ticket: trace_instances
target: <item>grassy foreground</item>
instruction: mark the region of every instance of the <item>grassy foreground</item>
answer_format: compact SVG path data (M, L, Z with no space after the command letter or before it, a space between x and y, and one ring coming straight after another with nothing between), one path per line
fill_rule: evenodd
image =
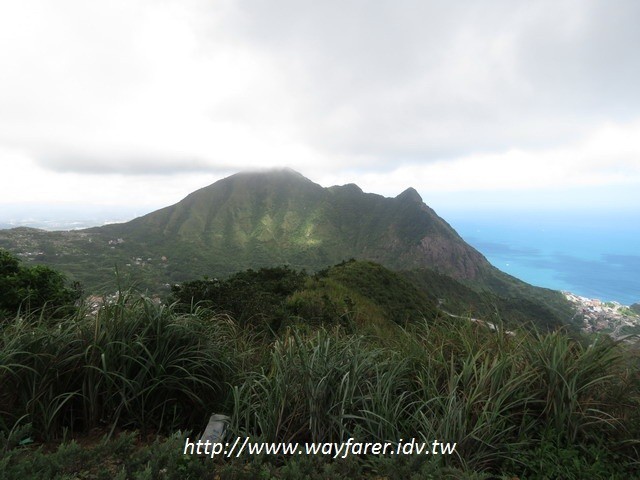
M123 293L91 315L86 308L60 318L21 314L0 321L0 478L397 478L515 478L526 479L637 478L640 473L640 378L637 349L602 337L575 339L560 333L490 331L484 325L455 318L438 318L402 325L390 321L384 329L361 320L347 328L337 322L328 327L291 317L278 332L262 330L204 308L177 309L131 293ZM346 458L253 456L230 460L213 460L181 455L184 438L202 431L211 412L230 415L230 436L251 436L253 440L337 442L353 437L362 443L413 438L457 443L456 455L390 457L367 455Z

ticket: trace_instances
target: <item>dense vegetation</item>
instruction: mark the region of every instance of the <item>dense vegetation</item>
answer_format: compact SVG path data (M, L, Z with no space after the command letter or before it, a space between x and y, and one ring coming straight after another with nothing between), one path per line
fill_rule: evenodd
M640 472L640 381L638 351L630 344L613 342L606 337L571 338L560 332L490 330L483 323L438 314L432 302L395 274L372 263L348 262L312 276L285 268L243 272L223 281L203 279L174 289L174 303L167 305L131 291L120 291L94 311L82 305L48 319L36 312L2 315L0 335L0 478L8 478L429 478L511 478L530 479L635 478ZM334 460L326 457L250 457L216 460L181 455L184 438L201 432L211 412L230 415L229 434L273 441L385 441L411 438L457 442L456 455L394 457L366 455ZM408 300L404 306L397 301L404 294ZM208 298L192 300L204 292Z
M73 309L73 304L81 295L79 284L69 287L64 276L58 272L46 266L40 266L26 267L21 264L18 259L5 250L0 249L0 320L4 317L16 315L20 312L27 313L37 311L40 315L50 316L56 314L64 314ZM57 311L62 308L63 312Z
M402 276L375 263L358 261L351 259L312 275L285 267L265 268L240 272L224 280L206 278L172 286L172 300L184 311L188 311L195 305L211 309L215 312L228 314L243 326L250 325L258 329L266 327L277 330L294 319L308 325L330 325L335 324L361 326L366 323L381 326L391 321L400 324L436 317L438 311L435 298L418 289Z
M172 292L173 298L184 311L190 311L194 305L206 307L219 313L225 313L230 315L242 325L269 326L277 327L287 314L285 304L286 298L304 286L306 276L305 272L296 272L284 266L274 268L263 268L257 271L249 270L235 274L226 280L212 279L207 278L172 286Z
M239 271L288 265L291 269L315 272L349 258L373 261L397 272L411 271L407 279L430 296L430 302L444 300L452 313L457 313L456 302L484 315L497 313L508 318L554 327L567 323L572 317L569 302L558 292L531 286L496 269L477 251L469 245L410 188L393 199L365 192L354 184L324 188L290 170L256 173L243 173L230 176L191 194L178 203L122 224L112 224L80 231L52 232L26 228L0 230L0 246L22 255L31 262L58 268L74 280L80 281L88 292L100 291L111 282L114 268L151 293L166 295L173 284L187 282L205 275L225 279Z
M401 273L409 282L432 298L436 299L441 309L452 313L487 319L500 318L510 327L532 324L539 328L551 330L562 327L575 330L577 326L567 323L574 315L572 310L560 292L540 288L532 289L519 280L512 277L510 281L500 281L496 278L492 279L493 288L483 288L483 283L477 284L461 283L450 277L429 269L417 269Z

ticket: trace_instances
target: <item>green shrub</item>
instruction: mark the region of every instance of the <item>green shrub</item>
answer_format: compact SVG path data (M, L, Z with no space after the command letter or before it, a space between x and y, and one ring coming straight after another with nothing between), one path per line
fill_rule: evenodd
M304 271L298 272L285 267L275 267L273 268L262 268L257 271L250 269L233 275L226 280L208 279L187 282L172 287L172 296L177 304L188 311L194 305L201 305L220 313L225 313L231 315L242 325L251 325L261 327L265 325L270 325L276 329L285 317L284 302L288 296L303 287L307 276Z
M569 480L596 479L629 479L629 473L635 471L631 464L632 460L612 450L605 440L594 444L581 444L569 445L558 444L558 439L564 435L550 428L538 442L525 449L519 448L513 448L508 460L504 466L504 470L524 480L529 479L551 480L558 479Z
M0 326L4 321L8 321L19 313L23 315L36 314L49 318L54 316L63 317L72 313L75 301L79 298L81 293L79 284L75 284L71 287L67 286L66 278L60 273L48 267L39 265L31 267L26 267L20 264L20 261L6 250L0 249Z

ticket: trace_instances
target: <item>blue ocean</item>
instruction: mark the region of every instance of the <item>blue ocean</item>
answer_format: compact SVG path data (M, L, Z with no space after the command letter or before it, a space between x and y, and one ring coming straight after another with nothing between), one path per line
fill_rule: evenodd
M458 212L438 212L469 243L485 255L492 264L503 271L534 285L559 290L566 290L582 296L608 301L616 301L626 305L640 302L640 212L624 213L570 213L560 214L538 213L465 214Z

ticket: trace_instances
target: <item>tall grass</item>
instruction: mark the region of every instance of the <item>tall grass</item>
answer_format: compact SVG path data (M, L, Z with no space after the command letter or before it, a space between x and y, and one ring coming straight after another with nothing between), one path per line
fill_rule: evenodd
M609 390L615 387L623 358L620 349L615 348L614 342L602 336L586 346L572 341L558 332L546 335L537 335L536 341L528 344L525 353L526 357L532 368L538 372L537 387L541 393L542 415L544 419L566 438L566 442L573 443L581 436L594 432L599 435L605 431L615 429L618 421L614 414L608 412L609 406Z
M321 330L304 338L294 328L272 344L271 355L261 369L247 374L234 388L233 429L236 433L257 436L273 441L340 441L350 437L363 441L393 441L415 437L430 442L434 439L457 443L457 456L439 458L441 462L470 469L495 469L506 460L518 461L519 452L526 452L555 433L554 445L568 447L575 444L600 445L605 450L615 445L614 438L632 440L639 432L622 419L638 407L637 395L640 385L637 380L627 395L637 400L622 404L611 397L621 378L621 362L625 355L621 346L598 338L584 347L561 333L543 334L520 332L514 336L500 329L495 333L480 325L458 319L441 319L432 323L396 329L395 335L384 339L344 334L339 329ZM625 451L629 458L638 453L632 448Z
M640 430L640 381L636 356L625 345L599 338L579 342L563 334L519 331L514 335L459 318L440 318L401 327L391 323L384 330L361 327L361 333L349 333L340 327L290 326L275 337L264 333L260 337L226 317L217 316L202 308L186 314L131 293L123 293L113 303L106 303L94 316L82 311L53 325L40 318L17 318L4 324L0 333L0 431L16 431L21 423L32 423L37 434L47 438L99 426L109 429L120 427L170 431L179 428L201 429L210 413L227 413L232 417L230 433L273 441L339 442L352 437L360 441L382 442L413 438L457 443L456 455L416 459L474 471L535 472L541 458L582 455L586 466L596 451L610 468L636 468ZM552 460L545 460L556 474Z
M380 349L366 348L360 337L343 335L320 329L317 333L305 338L292 329L274 342L268 364L261 369L246 375L233 391L234 413L233 429L238 433L248 434L272 440L287 441L327 441L344 439L355 434L354 428L372 406L368 403L373 399L383 402L393 393L392 399L396 400L395 391L400 392L402 385L394 382L403 382L405 375L392 374L402 362L394 364L393 357ZM372 415L382 418L382 409L376 408ZM382 376L387 378L387 384L377 382Z
M83 311L54 325L37 318L17 319L0 331L0 380L2 385L0 407L5 428L23 416L45 437L57 436L63 429L82 430L97 426L167 429L197 425L211 409L219 406L225 400L228 378L231 370L224 342L224 322L206 323L195 315L177 315L171 309L130 293L123 293L112 303L105 304L94 317Z

